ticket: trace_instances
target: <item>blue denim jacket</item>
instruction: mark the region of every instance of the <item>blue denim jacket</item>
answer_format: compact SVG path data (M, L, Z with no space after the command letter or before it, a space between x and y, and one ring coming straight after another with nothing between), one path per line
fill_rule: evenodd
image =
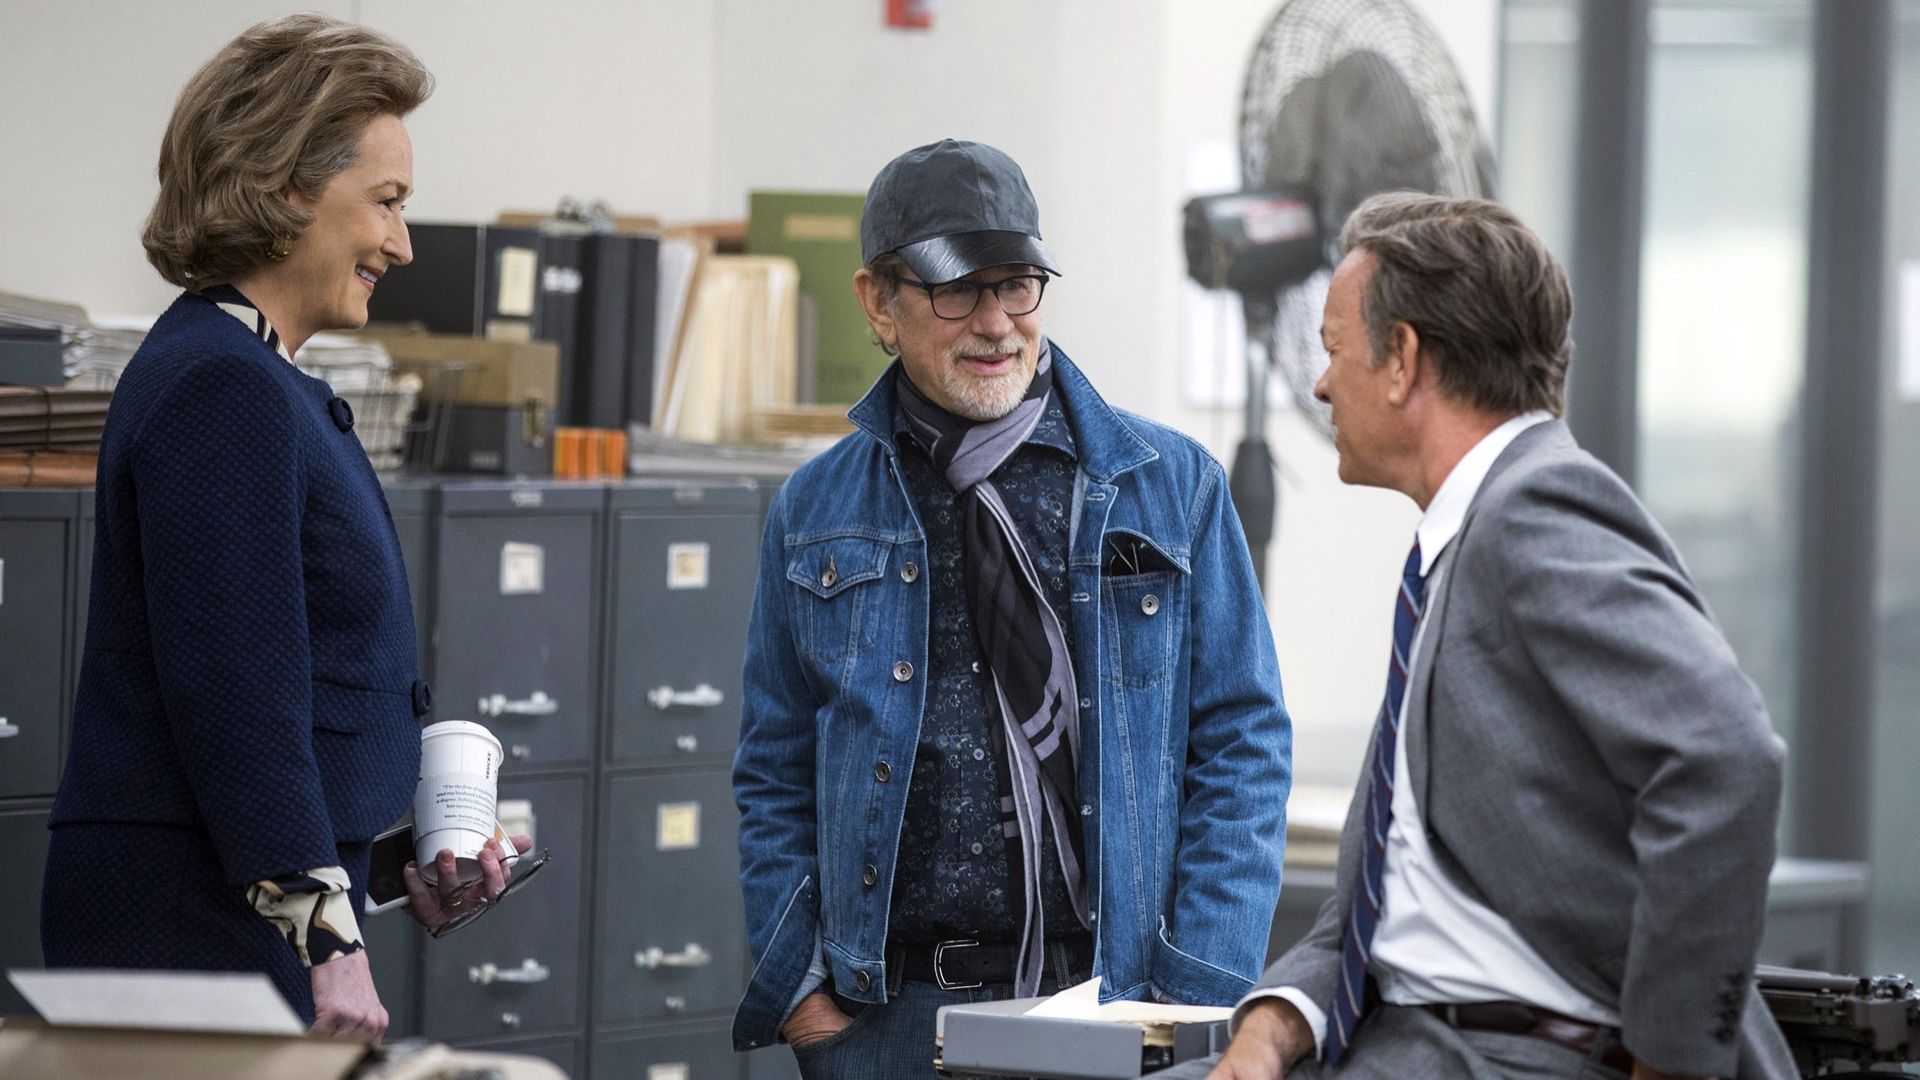
M1222 468L1197 443L1165 427L1109 407L1055 345L1056 378L1080 452L1069 565L1076 676L1082 695L1082 795L1101 996L1211 1004L1236 1002L1260 971L1280 886L1284 817L1291 776L1291 726L1283 704L1274 646ZM734 1022L736 1049L771 1045L810 969L824 968L836 992L862 1002L886 1003L885 948L897 848L924 702L929 610L924 533L897 470L891 427L897 362L849 414L859 430L797 471L769 508L745 667L742 729L734 775L749 943L757 964ZM1137 545L1142 573L1109 563L1115 547L1132 555Z

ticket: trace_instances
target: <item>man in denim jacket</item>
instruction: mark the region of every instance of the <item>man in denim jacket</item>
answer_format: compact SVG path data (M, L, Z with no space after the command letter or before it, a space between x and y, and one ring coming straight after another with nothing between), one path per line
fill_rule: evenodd
M1259 974L1279 886L1291 740L1268 623L1220 465L1189 438L1108 406L1040 327L1039 304L1056 267L1040 241L1035 203L1018 165L994 148L948 140L904 153L875 178L862 215L864 266L853 281L878 343L897 359L850 414L858 430L798 471L770 507L747 655L741 741L735 768L743 884L755 972L734 1022L737 1049L789 1041L808 1077L932 1077L934 1016L940 1005L1043 993L1098 975L1104 997L1229 1005Z

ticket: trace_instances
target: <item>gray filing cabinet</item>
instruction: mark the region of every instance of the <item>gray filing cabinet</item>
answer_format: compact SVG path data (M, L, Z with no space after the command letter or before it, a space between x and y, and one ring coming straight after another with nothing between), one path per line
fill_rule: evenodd
M420 1010L422 1035L467 1046L494 1045L503 1040L534 1048L581 1076L587 1025L595 769L601 726L601 624L606 588L603 568L605 485L561 482L450 481L439 486L432 515L432 659L436 720L469 719L488 726L508 750L499 797L530 802L537 850L548 849L553 859L536 880L482 920L422 948Z
M73 587L78 499L73 491L0 491L0 655L7 658L6 678L0 679L0 799L51 796L56 789L62 762L64 719L72 692L67 663L72 640Z
M603 750L595 911L591 1074L597 1078L741 1077L746 1062L731 1051L730 1019L749 970L738 881L737 818L729 767L738 735L742 662L757 570L763 495L752 481L708 477L671 480L644 477L611 488L608 507L610 608L607 632L608 703Z
M46 825L63 762L73 684L74 626L84 603L76 599L74 569L78 556L78 494L72 491L0 490L0 697L0 865L8 868L0 877L0 969L41 967L39 940L40 891L49 838ZM5 981L0 978L0 1014L25 1012L25 1004Z
M383 479L414 601L423 676L434 684L434 719L479 719L508 746L500 797L530 802L537 846L553 853L539 880L473 926L433 942L400 910L364 920L376 981L392 1020L391 1033L542 1056L576 1076L649 1080L740 1080L750 1063L731 1050L730 1023L749 968L738 888L737 823L729 770L738 727L741 669L768 486L730 478L636 479L616 484L480 481L398 476ZM23 871L0 880L0 964L37 966L39 872L46 856L46 821L83 633L93 516L92 493L0 491L0 713L17 719L51 709L53 721L35 720L46 742L8 762L13 737L0 737L0 858ZM790 1056L755 1054L752 1076L791 1075ZM0 986L0 1014L24 1007Z

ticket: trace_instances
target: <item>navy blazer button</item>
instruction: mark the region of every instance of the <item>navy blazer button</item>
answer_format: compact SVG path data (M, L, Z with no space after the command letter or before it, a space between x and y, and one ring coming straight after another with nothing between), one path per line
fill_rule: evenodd
M414 715L418 718L426 716L432 709L432 696L430 686L425 680L416 680L412 683L411 690L412 707Z
M336 396L328 400L327 407L332 420L338 429L343 432L350 432L354 425L354 418L353 411L349 403L343 398Z

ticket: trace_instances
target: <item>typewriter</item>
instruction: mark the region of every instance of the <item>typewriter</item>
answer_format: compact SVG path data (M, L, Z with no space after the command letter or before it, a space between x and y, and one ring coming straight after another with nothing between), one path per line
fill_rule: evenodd
M1920 993L1906 976L1859 977L1760 965L1755 973L1760 994L1785 1036L1802 1076L1831 1078L1899 1075L1903 1064L1920 1060Z

